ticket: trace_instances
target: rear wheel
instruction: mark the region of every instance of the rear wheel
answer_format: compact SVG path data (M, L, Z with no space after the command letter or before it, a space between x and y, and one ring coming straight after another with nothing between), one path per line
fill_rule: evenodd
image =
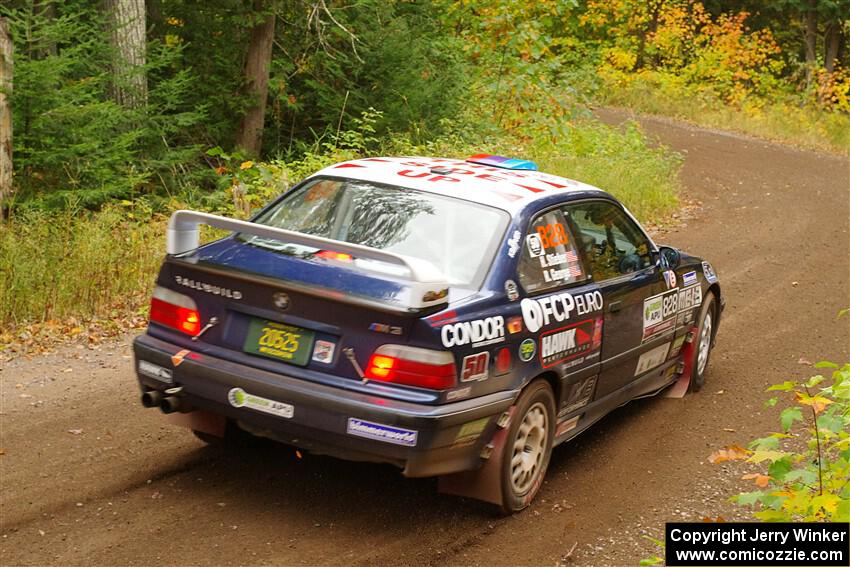
M549 464L554 436L555 404L554 396L550 386L544 379L533 382L523 391L515 405L515 411L509 427L502 460L501 480L503 497L502 507L505 513L514 513L528 506L540 488Z
M704 386L711 350L714 331L716 324L716 312L715 308L716 302L714 294L709 291L700 311L699 325L692 355L691 376L689 387L690 392L697 392Z

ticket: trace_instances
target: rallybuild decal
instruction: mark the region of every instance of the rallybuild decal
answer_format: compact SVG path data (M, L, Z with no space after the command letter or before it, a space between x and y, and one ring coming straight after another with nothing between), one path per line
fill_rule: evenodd
M474 347L478 347L498 343L504 341L505 333L504 319L501 315L483 319L444 325L441 330L442 345L446 348L470 344Z
M664 363L667 357L671 343L669 342L649 350L641 355L638 361L635 373L635 376L642 374Z
M228 400L233 407L242 408L244 407L286 418L292 418L294 414L294 406L281 402L268 399L248 393L240 388L232 388L228 394Z
M540 358L543 368L548 368L554 365L568 361L572 361L569 367L577 365L594 356L598 356L598 352L602 340L595 340L596 336L601 338L602 317L595 319L589 319L541 334L540 341Z
M394 444L412 447L416 445L417 441L418 432L413 430L409 430L366 421L355 418L349 418L347 424L347 434Z
M581 316L601 310L603 306L602 294L598 290L579 294L562 293L535 299L525 298L520 303L525 324L529 331L533 333L549 325L551 321L562 322L569 320L573 315Z
M690 272L686 273L682 276L682 280L683 286L688 286L697 283L697 276L695 270Z

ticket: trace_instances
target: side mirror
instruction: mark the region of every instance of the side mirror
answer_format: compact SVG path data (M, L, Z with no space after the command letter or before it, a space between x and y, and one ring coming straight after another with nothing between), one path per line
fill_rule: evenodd
M679 251L674 248L666 246L661 246L659 249L659 255L660 267L665 270L670 269L674 269L678 267L681 261L681 256Z

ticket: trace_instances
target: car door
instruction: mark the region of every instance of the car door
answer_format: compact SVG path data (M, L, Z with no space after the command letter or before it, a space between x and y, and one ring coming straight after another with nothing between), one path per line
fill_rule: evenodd
M560 397L558 401L559 419L587 405L594 397L601 356L603 306L601 293L590 277L582 260L562 207L553 207L537 213L527 226L517 267L518 280L526 295L521 302L522 314L526 329L531 336L522 343L526 350L520 352L521 361L539 365L540 371L555 372L561 381Z
M665 275L656 263L652 243L636 222L617 203L607 200L591 200L568 205L567 212L594 282L600 287L605 305L600 377L597 389L597 399L627 386L638 376L657 367L667 360L671 338L675 330L677 293L675 289L669 290ZM668 284L675 288L675 281Z

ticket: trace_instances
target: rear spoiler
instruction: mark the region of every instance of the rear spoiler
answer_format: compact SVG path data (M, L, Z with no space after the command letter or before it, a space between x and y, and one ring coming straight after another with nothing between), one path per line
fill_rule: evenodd
M372 260L401 267L409 274L404 282L410 291L405 307L415 309L431 307L447 303L449 284L442 272L429 262L424 260L369 247L311 235L265 225L200 212L185 210L178 210L171 215L167 230L167 254L172 255L181 254L199 248L199 226L203 224L213 227L315 248L331 250L349 254L355 258Z

